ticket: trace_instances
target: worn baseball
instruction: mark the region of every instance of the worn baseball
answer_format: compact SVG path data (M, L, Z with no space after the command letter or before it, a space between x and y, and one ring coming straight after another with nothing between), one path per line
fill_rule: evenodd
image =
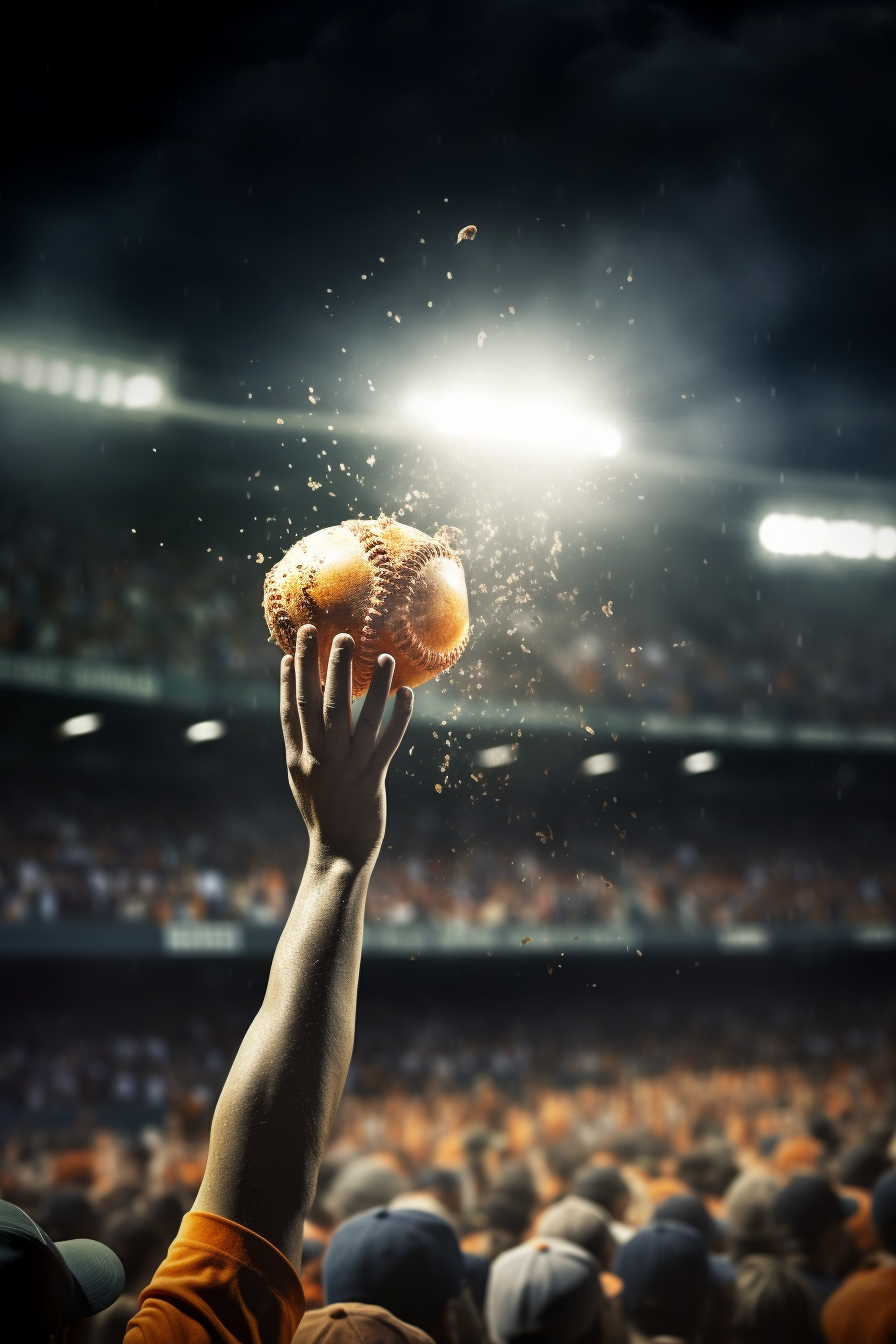
M265 576L263 606L271 636L286 653L294 653L298 628L308 623L318 627L321 682L325 679L331 644L337 633L348 632L355 640L352 696L360 696L368 687L379 654L386 652L396 659L393 687L417 686L451 667L462 654L469 638L468 600L462 563L442 533L433 537L381 515L377 520L354 520L322 529L297 542Z

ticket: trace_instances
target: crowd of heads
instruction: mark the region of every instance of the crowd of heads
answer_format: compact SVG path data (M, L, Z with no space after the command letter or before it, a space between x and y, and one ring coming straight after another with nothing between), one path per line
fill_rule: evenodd
M870 991L846 1012L838 1001L819 1009L800 998L757 1007L763 996L720 1014L698 1007L663 1016L656 1002L608 1007L575 1023L566 1006L487 1028L481 1006L396 1020L395 1005L384 1001L362 1011L355 1058L306 1229L302 1278L310 1310L300 1330L305 1344L339 1344L349 1333L380 1344L481 1344L484 1329L493 1344L617 1344L668 1335L698 1344L863 1340L866 1335L836 1333L840 1296L896 1255L896 1073L890 1010ZM52 1022L40 1011L3 1024L11 1045L0 1057L0 1118L6 1133L0 1164L0 1196L24 1210L54 1242L93 1237L114 1250L124 1268L123 1297L75 1338L119 1340L126 1321L194 1197L204 1170L210 1113L247 1021L223 996L212 1015L185 1014L179 1002L151 1014L157 1036L146 1035L149 1009L136 1003L122 1015L130 1037L76 1012Z
M637 827L615 798L603 817L603 840L574 828L550 845L535 820L532 836L512 842L496 828L462 847L454 829L433 823L429 810L419 805L384 851L370 887L367 922L389 928L442 926L490 929L560 926L574 935L598 924L606 927L692 930L758 923L823 927L887 923L896 917L896 877L885 819L862 818L862 844L818 808L805 820L790 814L785 833L780 819L764 814L760 835L739 810L717 808L712 828L695 810L654 826L649 809L640 809ZM132 798L125 792L97 806L76 795L38 801L22 789L4 799L0 814L0 923L45 923L86 919L154 924L222 919L280 928L286 919L304 860L305 843L265 805L231 810Z
M844 1318L842 1297L896 1262L896 1191L893 1083L874 1111L798 1117L803 1129L768 1144L742 1132L739 1141L692 1125L683 1150L635 1132L599 1149L590 1145L584 1098L554 1090L521 1106L483 1086L461 1106L450 1094L430 1094L431 1134L404 1126L405 1147L394 1142L399 1115L415 1109L397 1089L375 1099L348 1099L322 1167L314 1206L305 1230L303 1284L310 1309L299 1331L304 1344L334 1344L348 1339L445 1344L493 1344L619 1344L668 1336L695 1344L816 1344L885 1339L863 1331L861 1307ZM113 1251L122 1264L121 1298L73 1336L97 1344L118 1339L199 1186L207 1144L207 1115L171 1110L163 1130L129 1138L112 1131L7 1139L0 1168L0 1195L30 1216L53 1243L95 1239ZM666 1079L667 1105L677 1086Z

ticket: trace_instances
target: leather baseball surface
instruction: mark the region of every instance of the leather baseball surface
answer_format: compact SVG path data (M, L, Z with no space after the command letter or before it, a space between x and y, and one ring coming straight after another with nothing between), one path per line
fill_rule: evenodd
M354 638L353 697L366 691L379 653L387 652L396 659L393 687L417 686L449 668L461 656L469 638L468 599L462 563L453 549L444 541L380 515L376 520L353 520L315 532L295 543L265 577L263 607L271 635L285 652L294 653L297 629L308 623L318 628L321 681L325 678L331 643L337 633L348 632Z

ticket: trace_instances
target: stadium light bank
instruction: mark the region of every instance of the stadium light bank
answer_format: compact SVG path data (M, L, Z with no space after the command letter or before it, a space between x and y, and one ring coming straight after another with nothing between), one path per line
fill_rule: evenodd
M0 386L37 396L43 395L63 401L69 400L82 405L130 412L162 410L167 400L166 386L157 374L143 367L118 360L67 352L0 337Z
M759 527L759 540L764 548L774 554L790 556L817 557L825 555L845 559L859 560L874 559L889 561L896 559L896 527L889 525L879 526L862 521L843 519L829 520L819 516L771 513L764 518Z
M550 402L491 397L477 393L453 392L430 399L421 395L412 395L406 400L405 410L409 419L427 424L438 433L444 436L502 444L515 450L524 447L543 449L550 446L563 447L580 456L616 457L622 446L621 436L615 428Z

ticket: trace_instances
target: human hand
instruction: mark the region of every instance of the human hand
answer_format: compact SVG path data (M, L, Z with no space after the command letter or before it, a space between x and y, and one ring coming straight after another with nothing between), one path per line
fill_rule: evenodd
M403 737L412 712L414 693L407 687L400 688L387 726L380 728L395 666L392 656L380 654L357 724L353 728L351 706L353 640L348 634L337 635L332 644L325 688L320 687L317 630L308 624L298 631L295 656L286 655L281 662L281 718L291 790L310 834L310 861L340 858L359 868L373 862L382 842L386 815L385 778L388 766Z

